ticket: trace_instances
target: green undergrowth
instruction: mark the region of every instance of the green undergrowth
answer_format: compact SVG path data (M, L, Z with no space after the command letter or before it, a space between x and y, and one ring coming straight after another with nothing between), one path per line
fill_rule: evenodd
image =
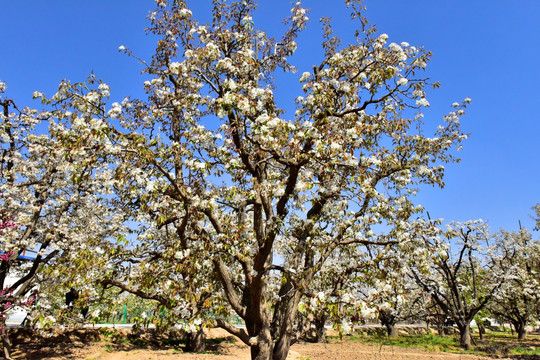
M387 346L392 346L408 348L413 348L433 352L446 352L450 353L483 355L487 356L500 355L515 355L536 358L540 358L540 335L534 334L528 335L527 339L522 341L518 341L515 336L507 333L495 333L487 334L482 342L476 337L474 337L474 342L469 350L465 350L460 347L458 338L454 336L422 335L402 335L395 338L379 335L370 336L362 335L355 335L347 337L352 341L360 341L368 343L377 344L382 347Z
M410 348L417 348L428 351L459 352L464 351L459 348L459 343L454 338L448 337L443 337L435 335L403 335L395 338L390 338L386 336L351 336L350 339L356 341L360 341L379 344L383 346L394 346Z
M511 349L511 354L521 355L534 356L540 358L540 346L535 347L533 346L517 346Z

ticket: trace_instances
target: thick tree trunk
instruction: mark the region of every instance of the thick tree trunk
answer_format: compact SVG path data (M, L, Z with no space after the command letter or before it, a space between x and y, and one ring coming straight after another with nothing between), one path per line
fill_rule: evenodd
M397 333L395 325L390 323L386 323L385 325L387 332L388 337L394 338L397 337Z
M396 322L396 317L394 316L389 312L384 311L380 311L379 314L379 318L382 326L386 327L387 335L390 337L396 337L397 333L395 327Z
M291 341L290 336L287 335L280 338L275 345L273 351L273 355L272 360L286 360L290 349L291 343Z
M457 323L460 334L460 347L464 348L465 349L469 349L471 346L471 339L470 324L468 323L466 324L458 324Z
M273 360L273 344L270 333L270 329L265 329L259 334L257 344L251 346L250 351L251 349L251 360Z
M317 316L315 319L315 342L320 343L326 343L326 334L325 330L326 316Z
M289 335L285 335L278 339L274 343L270 337L265 335L270 335L270 331L262 331L263 334L258 336L257 344L251 346L250 350L251 352L251 360L286 360L289 353L290 348L291 344L291 339Z
M203 352L205 349L205 335L203 329L204 328L202 328L197 331L193 332L188 332L186 335L186 351L189 352L196 352L194 353Z
M526 324L520 322L516 322L515 321L514 326L518 335L518 340L523 340L526 338L527 332L525 328L526 326Z

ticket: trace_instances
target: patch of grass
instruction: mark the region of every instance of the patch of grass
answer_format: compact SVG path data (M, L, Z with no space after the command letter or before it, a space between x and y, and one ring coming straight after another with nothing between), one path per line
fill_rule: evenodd
M516 346L510 350L510 354L517 355L539 356L540 358L540 347L528 346Z
M118 331L117 330L113 328L101 327L99 330L100 333L105 337L110 338L115 337L118 335Z
M401 335L395 338L390 338L384 335L360 335L347 337L351 340L377 344L381 346L390 346L415 348L427 351L438 352L448 352L462 354L486 355L490 356L497 355L512 355L535 358L540 357L540 336L537 334L529 334L526 340L517 340L515 335L502 332L490 332L485 335L483 341L479 340L477 334L475 334L473 344L470 350L465 350L460 347L457 336L448 336L444 337L436 335Z
M120 337L115 339L115 342L119 344L129 344L130 342L130 340L126 338L122 337Z
M459 347L459 343L452 337L443 337L435 335L403 335L395 338L391 338L384 336L362 337L352 337L353 340L375 343L382 345L403 347L410 348L417 348L429 351L461 352L462 351Z

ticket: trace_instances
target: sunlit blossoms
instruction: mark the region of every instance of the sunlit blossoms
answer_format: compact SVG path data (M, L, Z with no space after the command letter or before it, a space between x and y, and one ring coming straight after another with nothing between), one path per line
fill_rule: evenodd
M109 128L103 118L103 98L109 95L109 87L90 78L87 84L74 85L64 82L59 86L59 91L49 100L41 93L35 92L33 97L41 99L45 109L41 112L29 108L19 109L12 100L7 98L0 101L0 136L2 156L0 169L0 213L1 222L0 241L1 245L0 286L4 295L9 297L9 301L2 301L3 305L11 304L28 307L35 300L36 292L31 290L39 284L47 281L45 270L59 265L59 272L70 276L74 273L61 264L72 262L74 256L87 252L92 253L94 246L113 239L123 226L121 217L109 203L113 162L110 154L114 153ZM25 261L21 262L19 258L26 254ZM1 321L6 321L2 314ZM54 106L47 107L52 102Z
M432 84L422 74L431 53L404 43L389 43L389 36L368 28L356 38L358 42L341 46L332 36L331 20L324 20L323 56L309 69L297 69L289 60L300 45L298 34L307 27L308 12L300 2L293 4L282 38L272 39L254 23L255 2L214 3L212 27L197 23L185 1L157 2L159 8L150 14L151 32L159 38L155 55L145 71L151 76L144 84L148 99L131 101L131 106L114 106L109 112L131 130L120 135L115 190L123 208L139 227L137 240L127 249L115 251L115 267L105 284L140 294L179 315L191 314L193 343L204 325L218 325L235 335L252 348L253 359L286 359L290 344L297 340L291 330L301 307L304 315L324 304L337 304L340 297L363 312L362 304L353 304L359 289L353 278L366 261L365 248L385 248L411 239L406 230L423 228L410 218L423 210L412 202L419 183L443 186L444 164L455 160L453 151L464 138L458 122L467 104L458 104L431 137L415 130L424 126L419 108L430 106L424 89ZM272 80L276 71L297 72L303 93L295 95L296 112L286 113L273 96L284 84ZM211 320L205 313L235 314L245 321L247 329L238 329L222 318ZM329 292L330 278L343 279L340 293ZM359 4L351 2L352 17L363 22ZM349 311L341 304L342 311L327 314L338 322ZM136 267L125 267L125 258L135 259ZM309 290L315 280L321 289L313 293ZM153 279L163 279L168 285L156 284ZM340 259L355 260L341 264Z

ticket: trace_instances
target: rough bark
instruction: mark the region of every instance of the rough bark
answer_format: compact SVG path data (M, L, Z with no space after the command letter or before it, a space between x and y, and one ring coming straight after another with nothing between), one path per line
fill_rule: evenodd
M396 317L391 313L387 311L379 311L379 317L382 327L383 325L386 329L388 337L396 337L397 333L395 327L396 322Z
M203 352L205 349L205 335L203 330L202 328L198 330L193 332L188 332L186 335L186 351L188 352L192 352L196 353Z
M446 334L445 330L445 326L442 324L437 324L437 331L439 336L444 337Z
M251 360L273 360L273 344L270 333L269 329L261 331L258 337L256 345L251 345L250 349L251 353Z
M272 360L286 360L290 349L291 343L291 338L288 334L286 335L281 337L277 342L273 350L273 355Z
M397 337L397 333L395 325L390 323L385 324L385 325L387 332L388 337L394 338Z
M468 323L466 324L457 324L458 326L459 331L460 335L460 347L461 347L465 349L470 349L471 345L471 341L470 324Z
M515 328L518 335L518 340L523 340L526 338L527 332L525 328L526 326L526 324L519 322L514 322L513 324Z
M326 334L325 330L326 316L316 316L315 321L315 342L320 343L326 343Z

